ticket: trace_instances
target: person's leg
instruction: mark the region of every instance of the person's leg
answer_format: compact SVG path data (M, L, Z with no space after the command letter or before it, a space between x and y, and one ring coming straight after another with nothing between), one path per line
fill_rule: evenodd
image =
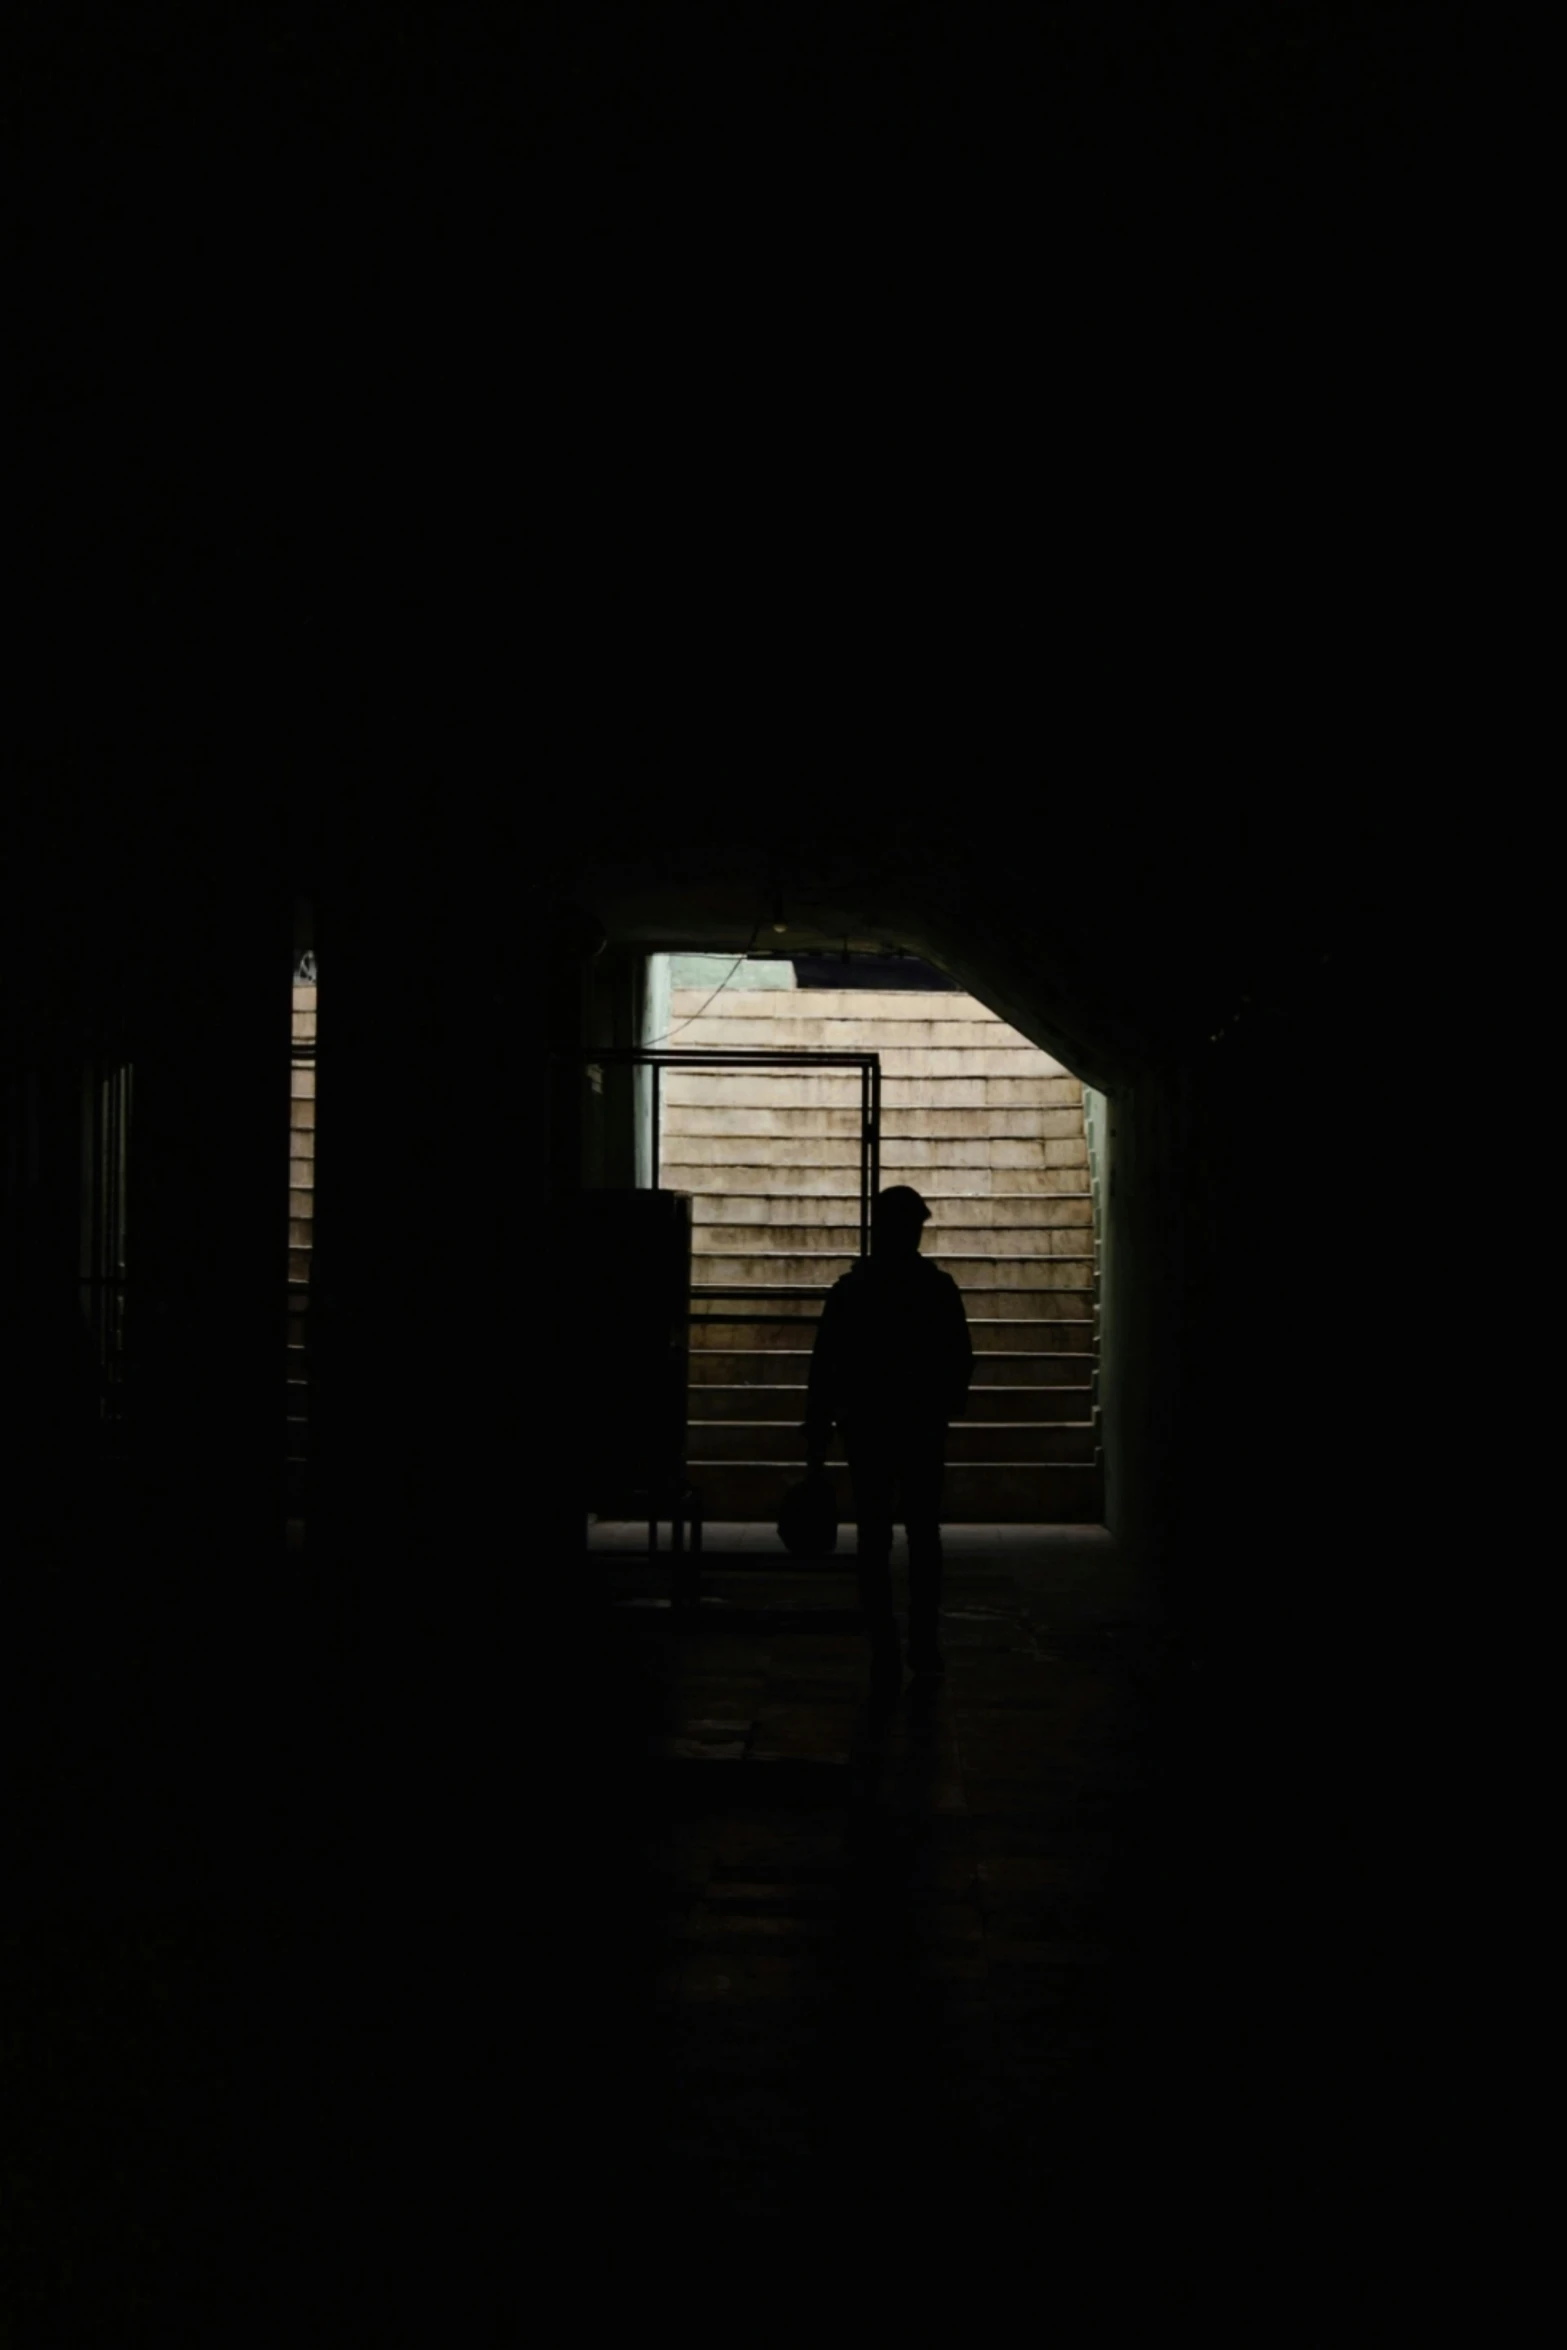
M893 1607L890 1560L893 1532L894 1464L889 1447L864 1431L844 1432L856 1512L858 1596L872 1645L880 1653L897 1647L897 1627Z
M944 1471L945 1429L920 1433L906 1445L900 1463L904 1519L908 1537L910 1602L909 1619L909 1662L916 1671L939 1669L942 1661L938 1634L943 1574L943 1557L940 1520Z

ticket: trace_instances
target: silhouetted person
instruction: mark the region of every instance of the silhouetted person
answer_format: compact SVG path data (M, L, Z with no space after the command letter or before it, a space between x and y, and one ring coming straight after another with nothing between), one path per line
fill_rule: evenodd
M914 1189L899 1184L881 1192L873 1203L871 1253L829 1290L818 1328L810 1369L805 1427L809 1467L822 1468L834 1426L842 1433L853 1487L857 1525L859 1593L879 1671L892 1672L902 1665L891 1591L890 1556L895 1516L906 1525L909 1559L909 1663L915 1672L939 1672L943 1665L937 1635L942 1573L940 1513L948 1422L965 1411L974 1358L964 1306L955 1280L918 1252L929 1209Z

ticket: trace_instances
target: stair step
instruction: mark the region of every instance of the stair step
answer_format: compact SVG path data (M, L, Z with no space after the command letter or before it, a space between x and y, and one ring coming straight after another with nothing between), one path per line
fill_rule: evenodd
M814 1231L858 1232L860 1207L857 1173L854 1183L832 1193L809 1193L787 1176L774 1176L767 1190L687 1189L692 1199L694 1222L699 1229L724 1230L737 1227L768 1232L772 1246L794 1245L775 1236L781 1229L808 1226ZM964 1232L1005 1233L1065 1228L1093 1230L1092 1195L1080 1189L1072 1194L999 1190L985 1194L930 1191L927 1195L933 1214L923 1242L928 1251L934 1235ZM727 1184L731 1169L715 1173Z
M931 1163L988 1163L971 1155L980 1143L1029 1145L1029 1156L1017 1159L990 1157L989 1164L1087 1163L1082 1107L996 1104L986 1107L947 1105L938 1102L905 1106L883 1124L883 1163L916 1161L923 1150L942 1143L966 1146L960 1156L946 1157L936 1151ZM809 1152L808 1163L823 1157L834 1162L833 1140L857 1142L861 1130L856 1080L848 1080L853 1090L836 1103L725 1102L665 1104L660 1132L668 1138L734 1137L793 1144ZM1049 1160L1040 1146L1051 1142L1074 1145L1083 1157Z
M815 1017L863 1026L875 1020L878 1010L888 999L882 992L822 987L768 990L734 989L721 997L724 1017L747 1029L746 1041L764 1042L760 1027L781 1017ZM947 991L898 989L895 1000L898 1020L926 1019L1003 1027L1000 1016L968 994ZM693 1016L712 1000L713 988L695 984L671 989L672 1016Z
M932 1043L911 1034L911 1023L899 1042L877 1033L858 1040L823 1033L832 1023L794 1023L796 1034L767 1035L763 1050L786 1052L837 1053L876 1052L880 1061L884 1092L892 1082L926 1079L962 1084L996 1078L1041 1081L1058 1090L1045 1098L1081 1100L1081 1082L1047 1054L1020 1042L1013 1044L982 1038L967 1047ZM680 1044L690 1050L756 1050L749 1038L737 1048L733 1033L722 1033L721 1024L704 1021L683 1032ZM721 1083L734 1072L682 1069L677 1072L683 1079ZM746 1071L745 1076L772 1077L781 1082L814 1075L814 1071ZM801 1036L801 1028L815 1028L816 1035ZM847 1072L856 1083L857 1072Z
M938 1216L925 1226L922 1253L944 1263L953 1258L1078 1258L1093 1255L1092 1225L1053 1226L1023 1220L987 1226L954 1226ZM730 1220L693 1222L693 1267L711 1256L755 1249L768 1253L859 1253L859 1222L855 1222Z
M949 1465L986 1462L1021 1463L1093 1460L1098 1431L1092 1422L1027 1424L1013 1421L984 1424L965 1419L954 1422L949 1431L948 1455ZM700 1486L705 1465L735 1461L792 1463L803 1474L806 1442L798 1419L777 1421L699 1421L689 1427L687 1443L688 1474Z
M734 1300L695 1301L689 1333L691 1353L711 1348L731 1353L738 1345L750 1350L795 1350L812 1342L820 1308L815 1302L783 1300L755 1307L755 1318ZM712 1316L706 1311L709 1301L717 1310Z
M857 1178L860 1122L857 1110L793 1115L686 1110L673 1128L664 1125L660 1160L670 1188L678 1188L673 1171L692 1166L849 1170ZM881 1164L885 1174L895 1170L980 1170L1075 1175L1080 1186L1089 1162L1080 1116L1075 1133L1042 1137L1032 1120L989 1117L978 1125L972 1113L956 1113L949 1126L882 1132Z
M986 1317L969 1314L970 1337L977 1356L1014 1352L1077 1355L1091 1352L1097 1332L1090 1299L1083 1293L1071 1293L1071 1313L1059 1309L1060 1293L1033 1293L1029 1304L1041 1303L1043 1310L1025 1313L1000 1312L1014 1301L1000 1292L985 1294ZM820 1310L815 1300L785 1300L756 1307L757 1315L768 1319L708 1318L699 1310L690 1327L691 1350L712 1348L731 1353L742 1342L747 1349L791 1350L800 1348L802 1334L813 1334ZM729 1301L721 1301L725 1317L735 1317L744 1310Z
M947 1469L942 1514L947 1524L1060 1523L1103 1523L1102 1479L1098 1467L1087 1463L959 1464ZM691 1470L691 1483L699 1490L706 1519L749 1523L775 1523L779 1503L794 1474L790 1463L733 1461ZM839 1510L844 1522L852 1521L852 1500L848 1475L839 1463L833 1470Z
M969 1311L968 1322L971 1341L978 1361L991 1353L1055 1353L1093 1358L1098 1333L1092 1303L1081 1294L1055 1310L1028 1317L1011 1313L1009 1302L994 1293L984 1299L985 1314ZM1006 1314L998 1311L998 1299Z
M693 1285L766 1286L809 1284L826 1290L858 1261L857 1250L775 1250L755 1249L742 1254L693 1254ZM935 1249L931 1253L965 1292L1016 1291L1092 1290L1095 1279L1095 1259L1090 1253L999 1259L992 1254L950 1253Z
M978 1058L983 1064L1016 1062L1029 1071L1073 1078L1066 1066L1013 1030L968 1021L915 1016L832 1018L814 1009L773 1014L763 1036L749 1020L741 1032L718 1005L682 1027L681 1045L689 1049L836 1052L877 1051L884 1069L910 1057L940 1055L959 1075Z
M1082 1084L1043 1056L1009 1050L870 1047L839 1046L846 1051L873 1049L880 1055L883 1109L940 1105L979 1108L1020 1104L1081 1108ZM776 1103L834 1106L856 1098L861 1077L856 1069L705 1069L677 1066L665 1072L663 1094L670 1107L726 1102L770 1106Z
M806 1395L804 1368L795 1384L724 1383L693 1382L689 1392L690 1444L700 1443L699 1428L711 1423L800 1422ZM1086 1422L1092 1419L1094 1396L1091 1385L986 1386L972 1390L969 1421L1031 1423Z
M698 1156L692 1138L681 1138L679 1150L667 1145L662 1156L662 1179L666 1187L687 1192L698 1202L716 1198L764 1197L859 1200L860 1176L857 1152L814 1161L737 1157L731 1152L745 1148L745 1137L730 1142L707 1137L708 1157ZM918 1186L929 1200L1011 1198L1091 1200L1085 1165L992 1165L986 1156L971 1164L925 1165L920 1171Z
M704 1078L667 1076L660 1128L666 1134L859 1134L859 1078L854 1071L790 1077L725 1071ZM1049 1098L1057 1080L991 1077L972 1080L912 1079L884 1083L882 1101L884 1127L895 1124L898 1136L919 1140L967 1137L989 1117L1004 1121L1003 1131L1043 1139L1082 1139L1083 1112L1080 1100L1062 1101Z
M708 1385L741 1388L753 1385L781 1387L787 1391L806 1385L811 1350L786 1343L777 1347L742 1345L693 1349L691 1357L692 1390ZM975 1389L1090 1388L1097 1361L1091 1350L1077 1354L1012 1352L976 1353L974 1380ZM796 1334L785 1332L786 1342Z

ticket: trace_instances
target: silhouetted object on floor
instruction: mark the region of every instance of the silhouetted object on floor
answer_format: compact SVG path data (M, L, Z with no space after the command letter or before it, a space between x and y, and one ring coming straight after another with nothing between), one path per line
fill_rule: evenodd
M812 1355L805 1426L809 1472L822 1470L834 1427L842 1434L855 1495L859 1592L877 1668L886 1673L900 1664L889 1561L895 1519L901 1517L907 1531L909 1556L909 1664L917 1672L942 1668L937 1635L942 1569L940 1518L948 1423L965 1411L974 1358L962 1296L953 1278L920 1254L921 1231L931 1212L914 1189L899 1184L881 1192L873 1204L871 1253L834 1284L824 1306Z
M820 1467L789 1488L779 1508L778 1535L791 1555L808 1559L829 1557L836 1552L839 1526L836 1494L830 1473Z
M670 1521L672 1554L683 1558L688 1523L695 1538L699 1506L686 1484L685 1455L691 1244L690 1195L662 1190L588 1190L576 1201L571 1374L583 1451L578 1497L584 1507L607 1517L646 1517L652 1551L660 1521Z

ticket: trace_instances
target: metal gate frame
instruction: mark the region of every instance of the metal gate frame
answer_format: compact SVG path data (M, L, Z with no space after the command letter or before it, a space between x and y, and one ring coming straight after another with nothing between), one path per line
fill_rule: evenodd
M665 1068L857 1070L860 1076L860 1255L869 1253L872 1204L880 1184L881 1070L879 1052L685 1049L585 1046L561 1057L580 1060L585 1068L612 1066L648 1067L653 1071L652 1160L655 1180L660 1169L662 1128L661 1079ZM827 1284L797 1284L738 1288L692 1282L691 1299L780 1301L826 1297ZM689 1322L786 1324L799 1318L780 1314L687 1312Z

